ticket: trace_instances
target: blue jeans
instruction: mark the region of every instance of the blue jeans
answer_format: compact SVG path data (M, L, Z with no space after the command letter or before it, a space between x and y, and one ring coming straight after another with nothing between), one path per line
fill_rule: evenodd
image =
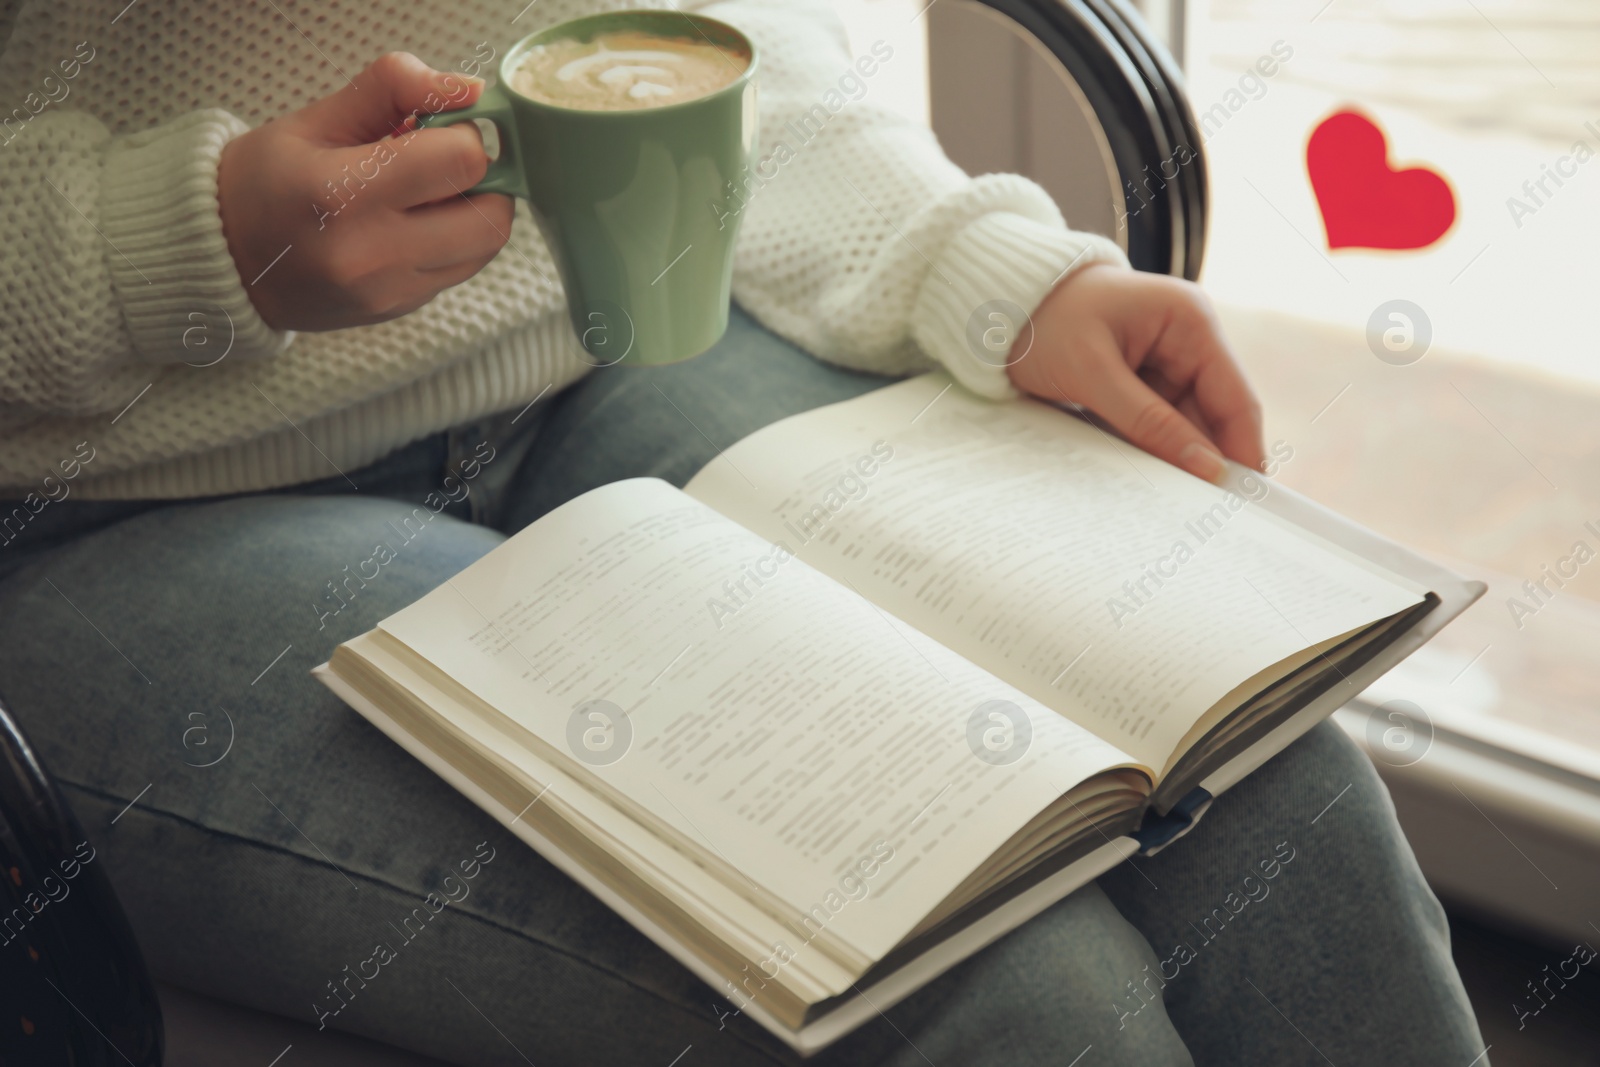
M85 824L158 978L234 1002L362 1034L448 1061L470 1065L669 1064L687 1048L682 1067L790 1062L785 1050L719 996L397 747L307 675L335 647L421 595L551 508L598 484L646 474L681 484L724 447L767 422L884 384L813 360L736 311L727 336L707 355L670 368L605 370L532 407L424 439L369 467L284 491L191 502L52 502L0 554L0 688ZM1221 799L1191 836L1159 856L1126 863L935 981L814 1060L817 1064L958 1065L1392 1064L1466 1067L1484 1048L1449 952L1447 929L1369 762L1332 724L1323 724ZM383 542L395 557L336 612L327 593Z

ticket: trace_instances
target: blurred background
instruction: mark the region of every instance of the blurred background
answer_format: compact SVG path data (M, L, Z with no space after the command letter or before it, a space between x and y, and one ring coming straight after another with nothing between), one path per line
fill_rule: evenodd
M1196 123L1207 194L1203 221L1189 210L1188 230L1205 229L1199 274L1267 407L1267 438L1293 447L1277 480L1490 586L1489 593L1440 637L1337 716L1383 773L1423 869L1452 914L1456 952L1496 1064L1600 1064L1600 979L1593 964L1534 1016L1530 985L1582 943L1600 947L1600 365L1594 252L1600 219L1600 4L1593 0L1121 0L1097 6L1122 12L1169 52ZM858 54L881 38L896 50L870 88L876 102L931 124L950 156L972 172L1024 172L1050 189L1072 225L1129 241L1139 175L1110 157L1117 127L1147 120L1085 108L1085 87L1012 16L1028 5L945 0L836 0ZM1336 203L1356 172L1327 174L1322 204L1308 168L1307 143L1327 118L1352 110L1384 139L1374 167L1431 172L1423 181L1453 214L1439 235L1365 219L1367 247L1338 247Z

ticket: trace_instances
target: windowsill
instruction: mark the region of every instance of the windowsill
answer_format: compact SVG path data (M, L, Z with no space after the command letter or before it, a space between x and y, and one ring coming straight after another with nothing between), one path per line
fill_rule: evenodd
M1436 721L1461 734L1600 783L1600 704L1595 695L1594 656L1600 637L1600 605L1575 597L1551 601L1518 632L1510 625L1507 598L1527 599L1517 580L1451 559L1439 562L1488 582L1489 589L1482 599L1431 642L1366 691L1362 698L1374 704L1402 698L1425 708Z
M1441 727L1415 762L1392 759L1374 745L1388 722L1362 698L1339 710L1333 720L1371 755L1392 797L1400 823L1432 888L1445 900L1520 928L1554 945L1596 936L1590 908L1600 881L1600 785Z
M1366 525L1491 585L1484 597L1425 648L1367 692L1373 703L1406 698L1440 727L1600 782L1600 713L1593 653L1600 644L1600 533L1600 483L1600 390L1511 366L1435 350L1411 366L1393 366L1375 359L1362 332L1280 314L1222 305L1223 328L1264 402L1267 442L1285 441L1294 454L1278 471L1277 480ZM1597 554L1558 587L1547 577L1580 541ZM1553 595L1531 598L1521 583L1542 578ZM1508 597L1535 609L1513 616Z

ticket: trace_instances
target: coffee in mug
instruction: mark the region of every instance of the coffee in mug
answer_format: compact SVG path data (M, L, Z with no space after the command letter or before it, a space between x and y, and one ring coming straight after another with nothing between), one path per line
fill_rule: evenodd
M749 66L750 56L745 50L718 47L701 38L663 36L627 30L599 35L589 40L566 38L530 47L511 77L511 87L525 96L561 107L600 110L617 110L656 107L692 100L720 89L740 77Z
M470 107L418 117L421 126L441 126L487 118L499 132L499 152L471 193L495 192L525 198L555 260L581 357L595 366L665 364L694 356L714 345L727 328L735 243L743 214L718 209L755 161L760 53L748 36L718 19L674 10L625 10L582 17L530 34L511 48L500 63L498 79Z

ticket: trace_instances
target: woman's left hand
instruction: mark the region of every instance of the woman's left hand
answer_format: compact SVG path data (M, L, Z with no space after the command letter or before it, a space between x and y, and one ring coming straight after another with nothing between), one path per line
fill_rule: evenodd
M1090 264L1073 273L1046 296L1032 316L1034 336L1029 351L1007 368L1016 388L1052 402L1069 401L1089 409L1135 445L1207 481L1217 482L1226 470L1218 453L1256 470L1264 463L1261 408L1223 337L1209 300L1196 285L1171 277L1139 272L1108 264Z

